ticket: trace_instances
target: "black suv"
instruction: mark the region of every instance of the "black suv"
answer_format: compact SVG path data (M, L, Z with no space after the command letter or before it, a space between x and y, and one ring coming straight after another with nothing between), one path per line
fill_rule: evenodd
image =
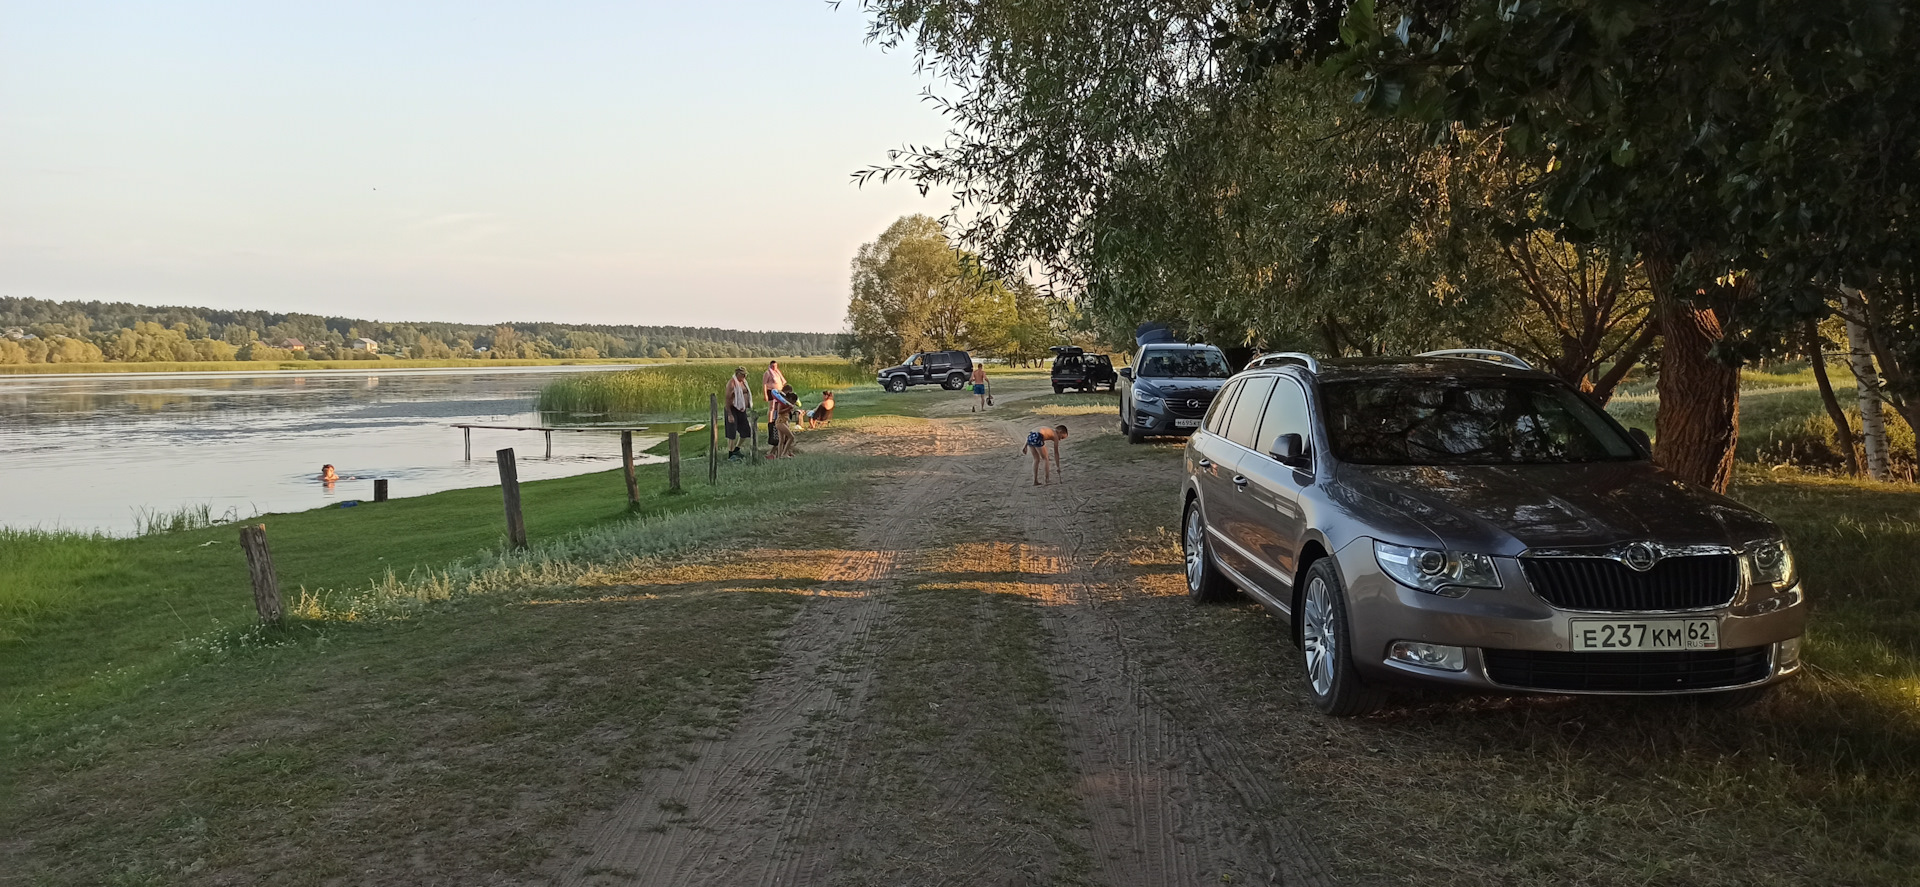
M1068 389L1091 391L1102 384L1110 391L1114 390L1119 377L1112 365L1110 357L1104 354L1087 354L1082 348L1075 346L1056 346L1051 349L1055 355L1051 371L1051 382L1054 393L1059 394Z
M960 390L966 385L972 371L973 363L968 352L955 350L914 353L900 365L878 370L877 380L888 392L901 392L911 385L938 384L948 390Z
M1312 699L1330 715L1356 715L1380 705L1382 686L1404 682L1504 693L1663 695L1705 694L1726 705L1755 701L1773 684L1799 671L1808 606L1781 529L1740 503L1685 484L1652 463L1646 444L1572 387L1510 355L1457 349L1404 359L1319 360L1302 354L1276 354L1228 382L1188 444L1184 459L1182 540L1189 592L1203 601L1237 587L1292 625Z

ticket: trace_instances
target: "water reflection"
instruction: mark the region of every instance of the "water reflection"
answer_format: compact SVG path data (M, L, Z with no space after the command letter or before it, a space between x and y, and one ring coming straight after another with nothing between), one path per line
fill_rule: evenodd
M141 509L164 513L185 506L208 504L215 515L293 511L372 496L372 479L389 478L394 498L497 482L492 453L500 447L516 447L523 481L608 469L618 465L618 436L595 433L554 434L552 459L544 459L545 437L536 432L474 430L472 463L462 460L462 432L448 426L456 422L503 425L632 424L637 417L542 415L532 410L535 394L555 373L607 371L606 367L533 368L288 374L124 374L78 377L0 376L0 525L130 532ZM319 480L322 464L335 464L341 480L331 485ZM641 436L635 447L651 446L658 438Z

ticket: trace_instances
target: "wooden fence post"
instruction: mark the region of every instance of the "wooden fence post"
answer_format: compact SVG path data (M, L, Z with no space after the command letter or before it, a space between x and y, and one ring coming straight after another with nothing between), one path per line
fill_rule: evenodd
M708 424L709 442L708 462L709 466L709 483L717 483L718 449L721 436L719 426L719 411L717 395L710 394L710 420Z
M681 461L679 432L668 432L668 446L669 464L668 468L670 492L676 493L681 492Z
M514 451L511 447L496 451L496 456L501 479L509 539L513 547L523 549L527 547L527 535L522 513Z
M374 479L374 491L373 502L384 502L388 500L389 488L389 482L387 478Z
M247 558L256 609L261 622L279 622L284 614L277 577L265 532L264 524L243 527L240 532L240 541Z
M621 431L622 462L627 492L630 506L639 503L633 453L633 440L631 431Z

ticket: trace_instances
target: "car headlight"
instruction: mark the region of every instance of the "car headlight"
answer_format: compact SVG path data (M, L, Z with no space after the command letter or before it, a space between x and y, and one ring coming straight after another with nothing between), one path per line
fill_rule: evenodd
M1133 395L1136 403L1149 405L1161 403L1162 397L1156 394L1137 388L1135 388Z
M1742 558L1749 578L1749 584L1768 584L1785 587L1797 582L1797 572L1792 554L1784 541L1773 540L1749 545Z
M1418 590L1454 597L1462 596L1468 588L1500 588L1501 582L1491 556L1479 553L1418 548L1390 544L1376 540L1374 546L1377 562L1383 571L1402 584Z

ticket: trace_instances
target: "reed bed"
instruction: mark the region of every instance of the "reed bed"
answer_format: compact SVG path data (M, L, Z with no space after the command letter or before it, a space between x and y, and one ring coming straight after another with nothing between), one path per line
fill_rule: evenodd
M647 367L623 372L587 373L556 380L544 387L536 405L540 411L590 413L618 413L696 417L706 415L710 395L721 394L735 366L721 363ZM801 395L811 397L823 389L839 390L858 384L873 384L873 376L864 368L840 361L796 362L781 365L787 379ZM749 365L749 381L757 390L764 364Z

